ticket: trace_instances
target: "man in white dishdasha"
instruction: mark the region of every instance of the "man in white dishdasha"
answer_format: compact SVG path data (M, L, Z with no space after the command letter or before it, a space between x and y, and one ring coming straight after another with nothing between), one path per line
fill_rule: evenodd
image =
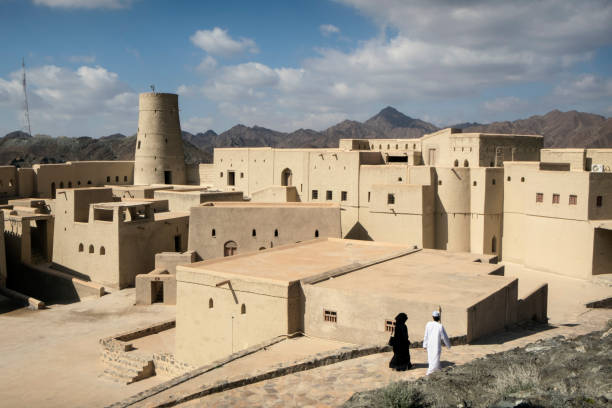
M442 342L450 349L450 342L446 332L443 326L440 322L440 312L435 310L432 314L433 320L427 323L424 336L423 347L428 352L428 359L429 367L427 371L427 375L439 370L440 370L441 341Z

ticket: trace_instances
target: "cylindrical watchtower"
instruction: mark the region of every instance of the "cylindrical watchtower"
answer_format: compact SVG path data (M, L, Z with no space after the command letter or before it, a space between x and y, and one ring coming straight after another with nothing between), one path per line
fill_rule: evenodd
M134 184L138 185L155 184L186 184L186 177L185 160L180 126L178 104L178 95L165 93L141 93L139 97L139 116L135 155Z

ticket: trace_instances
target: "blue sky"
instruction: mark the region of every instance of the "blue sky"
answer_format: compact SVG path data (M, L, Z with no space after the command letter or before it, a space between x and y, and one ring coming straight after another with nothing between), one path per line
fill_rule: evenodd
M178 1L147 0L0 0L0 134L24 128L20 82L20 58L26 58L32 131L57 136L101 136L116 132L134 134L137 126L137 95L154 84L159 92L178 92L183 129L194 132L210 129L221 132L238 123L263 126L284 131L306 128L320 130L346 119L365 120L387 105L440 126L467 121L513 120L558 109L587 111L610 117L612 107L612 2L604 0L581 1L565 0L517 1L461 0L414 1L404 0Z

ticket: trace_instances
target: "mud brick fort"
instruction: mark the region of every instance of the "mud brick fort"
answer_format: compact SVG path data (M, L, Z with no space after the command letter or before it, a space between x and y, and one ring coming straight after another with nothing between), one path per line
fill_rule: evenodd
M473 344L527 322L546 323L550 318L562 320L573 314L559 298L610 301L610 285L596 285L612 273L612 171L612 149L543 149L543 136L469 133L450 128L415 139L342 139L336 149L216 148L213 164L185 165L177 94L145 93L140 95L135 161L41 163L30 168L0 167L2 233L0 237L0 294L4 300L30 306L34 311L13 311L26 327L43 328L45 345L39 338L1 342L14 345L11 353L0 350L8 368L19 364L19 350L47 350L51 360L57 343L70 343L77 354L56 355L67 363L56 380L59 391L65 382L83 381L80 393L54 395L26 401L49 406L62 400L68 406L172 406L267 380L322 366L337 367L381 355L398 313L407 312L410 338L417 346L432 310L441 310L446 330L456 344ZM17 340L19 327L0 319L0 325ZM24 397L13 396L6 401L17 407ZM32 373L34 381L44 382L42 374ZM554 293L553 280L565 289ZM46 376L56 363L47 362Z

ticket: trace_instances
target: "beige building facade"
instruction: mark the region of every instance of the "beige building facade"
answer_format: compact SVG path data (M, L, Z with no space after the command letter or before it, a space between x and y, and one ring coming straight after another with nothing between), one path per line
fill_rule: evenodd
M503 234L504 260L524 264L529 267L580 278L588 278L593 275L608 273L612 273L612 173L598 173L581 170L570 170L571 163L564 166L553 165L543 162L514 162L505 164L504 197L504 229Z
M341 140L338 149L273 149L269 148L215 149L214 165L201 165L201 179L220 189L242 191L254 201L282 200L303 202L336 203L341 207L342 236L347 238L380 240L446 250L501 255L501 240L503 209L503 163L510 160L538 160L542 141L542 136L505 135L470 133L465 134L455 129L446 129L417 139L403 139ZM295 194L283 194L283 190L293 186Z
M176 359L194 365L204 365L216 359L275 337L301 332L310 336L360 344L384 342L389 338L393 317L403 311L409 314L408 326L412 340L418 340L432 310L442 309L447 329L451 336L465 336L470 341L517 322L519 314L544 320L546 316L546 291L538 291L539 302L523 302L517 298L518 280L497 275L503 271L503 267L483 262L473 255L421 249L412 246L329 238L293 244L253 253L177 266L177 312ZM527 303L532 310L519 310Z
M321 237L340 238L341 231L340 220L340 207L334 204L304 203L249 203L213 202L191 208L189 227L189 244L188 249L197 253L201 259L207 260L227 256L273 248L278 246L301 241L306 241Z
M55 221L53 255L53 262L60 267L88 279L113 288L123 288L134 285L135 275L146 273L154 269L154 258L157 253L168 251L183 251L187 249L189 213L154 212L151 201L135 201L117 202L113 200L112 188L61 189L55 201Z

